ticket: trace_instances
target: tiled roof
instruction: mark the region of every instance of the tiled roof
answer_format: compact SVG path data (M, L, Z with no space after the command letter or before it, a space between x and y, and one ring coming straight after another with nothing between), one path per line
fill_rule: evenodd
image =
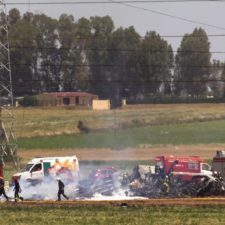
M88 96L97 97L97 95L91 93L83 92L53 92L49 93L42 93L45 95L50 95L56 97L71 97L84 96Z

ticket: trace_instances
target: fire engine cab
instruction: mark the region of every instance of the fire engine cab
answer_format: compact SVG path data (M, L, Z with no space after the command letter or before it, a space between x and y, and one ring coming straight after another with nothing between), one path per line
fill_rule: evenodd
M212 170L215 171L219 172L224 179L225 179L225 153L224 149L223 151L221 151L220 150L216 152L216 156L213 159L212 166Z
M163 175L167 175L180 176L181 179L187 181L191 180L194 176L199 175L210 175L212 174L211 167L201 158L197 156L159 156L157 157L156 158L156 169L158 169Z

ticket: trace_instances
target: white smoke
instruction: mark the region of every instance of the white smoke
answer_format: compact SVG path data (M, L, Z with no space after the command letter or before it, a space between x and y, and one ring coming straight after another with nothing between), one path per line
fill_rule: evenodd
M49 177L45 177L41 182L35 183L28 182L24 180L20 180L19 183L20 183L21 191L20 196L24 198L26 200L57 200L58 198L57 194L58 192L58 184L57 180ZM68 197L72 198L71 197L75 198L74 191L76 190L77 184L78 181L76 180L73 182L68 183L65 179L65 182L62 177L61 179L65 185L65 193ZM7 194L10 198L14 199L14 186L11 186Z
M139 197L135 197L130 194L128 189L121 186L121 182L120 177L121 171L116 172L113 176L113 186L111 194L103 194L100 190L106 190L111 188L110 183L108 187L102 187L100 182L100 188L92 189L96 186L89 182L89 176L90 172L97 168L95 166L89 165L88 171L89 171L86 175L73 176L73 179L69 180L67 175L63 174L60 174L60 179L64 182L65 186L65 193L69 198L71 200L82 199L89 200L87 199L94 200L115 200L130 199L141 198ZM36 183L23 180L19 180L20 186L22 191L19 195L24 198L24 200L58 200L57 192L58 194L58 184L57 177L48 177L44 177L44 179ZM9 199L14 199L14 186L11 186L7 192L7 195L11 198ZM80 188L83 181L84 186L85 190L84 193L80 193ZM61 199L64 200L64 196L61 196ZM4 196L0 198L4 201ZM92 193L89 195L87 194Z

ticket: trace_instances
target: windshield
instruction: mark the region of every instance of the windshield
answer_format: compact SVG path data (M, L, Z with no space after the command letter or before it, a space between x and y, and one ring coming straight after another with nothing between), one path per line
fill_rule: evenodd
M34 164L28 164L20 171L23 172L29 172L32 167Z
M31 172L35 172L43 170L42 169L42 164L40 163L36 164L35 164L31 171Z
M163 162L161 161L156 161L156 166L160 168L163 168Z
M206 164L208 163L203 163L202 166L202 170L212 171L211 170L211 169L210 165Z

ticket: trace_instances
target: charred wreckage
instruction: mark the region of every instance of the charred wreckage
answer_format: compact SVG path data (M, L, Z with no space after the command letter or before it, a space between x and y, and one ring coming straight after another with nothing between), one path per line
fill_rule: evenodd
M119 191L123 196L134 197L157 198L197 197L200 196L225 196L225 151L217 151L216 155L213 159L212 164L212 168L201 158L197 156L188 156L184 157L176 156L156 156L154 165L138 165L130 172L125 171L121 172L112 166L105 166L93 169L89 175L84 178L79 178L79 164L76 156L62 157L36 158L31 160L21 172L14 175L13 179L25 183L24 193L27 188L40 189L37 185L43 185L47 177L48 181L44 185L48 185L50 181L55 181L57 177L61 177L71 189L69 194L71 199L92 198L96 193L106 196L112 196ZM37 194L39 199L47 199L36 192L26 199L37 199ZM48 199L52 199L50 195Z

